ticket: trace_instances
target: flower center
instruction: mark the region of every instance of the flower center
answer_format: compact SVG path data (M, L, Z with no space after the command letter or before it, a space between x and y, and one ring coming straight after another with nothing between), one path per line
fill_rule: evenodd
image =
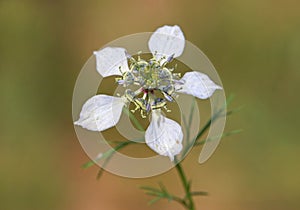
M131 70L136 78L137 78L137 83L139 83L139 85L145 89L161 89L171 84L172 78L172 74L170 70L165 67L161 66L158 61L152 59L148 62L144 60L140 60L136 62L131 65Z
M137 85L141 88L135 91L130 90L132 89L127 89L124 95L127 100L132 103L137 107L133 111L140 110L142 117L145 117L144 112L145 110L148 114L152 110L157 109L164 108L169 111L166 106L168 101L173 101L173 97L175 96L175 82L180 78L180 74L172 73L175 68L167 68L166 66L170 61L172 59L165 59L164 57L158 60L154 57L148 61L141 59L139 55L137 60L132 57L129 58L130 66L130 70L122 74L122 78L117 78L116 81L125 87L131 85ZM158 95L159 91L160 92L164 97Z

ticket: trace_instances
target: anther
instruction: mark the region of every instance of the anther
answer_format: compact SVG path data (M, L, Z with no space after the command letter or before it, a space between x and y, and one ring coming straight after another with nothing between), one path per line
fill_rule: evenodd
M125 56L126 54L127 59L132 59L132 57L126 50L125 52Z
M144 111L142 109L140 112L142 118L146 118L145 114L144 116Z
M175 53L172 54L172 55L167 58L167 62L169 63L170 62L174 59Z
M167 106L162 107L168 112L170 112L172 111L168 109Z
M139 108L140 107L136 105L135 109L130 111L133 113L135 113L135 110L136 112Z
M169 101L173 101L173 98L171 96L164 92L162 92L165 98Z
M149 100L146 107L147 114L148 113L149 113L151 106Z

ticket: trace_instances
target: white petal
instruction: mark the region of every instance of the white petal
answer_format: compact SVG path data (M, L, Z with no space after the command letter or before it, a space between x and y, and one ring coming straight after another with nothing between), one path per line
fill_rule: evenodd
M129 70L128 67L127 59L126 55L126 51L124 48L110 47L106 47L106 48L93 52L96 57L96 68L99 73L104 77L105 77L113 75L123 75L120 71L120 67L122 72L125 72Z
M81 110L80 117L78 121L74 122L75 125L78 125L89 130L96 131L102 131L107 129L116 125L120 118L124 104L125 104L123 99L119 97L115 97L106 95L96 95L86 101Z
M145 140L147 145L153 150L159 154L163 156L168 156L172 162L175 155L179 154L182 149L182 145L183 135L180 125L176 122L163 116L161 113L161 110L152 110L152 119L150 124L145 133Z
M159 59L165 55L166 59L174 54L175 58L180 56L182 53L184 49L185 43L185 39L183 33L180 28L180 27L176 25L174 26L167 26L167 25L157 29L152 35L148 43L149 48L153 55L156 53L156 59Z
M205 74L195 71L192 72L189 72L185 73L183 77L181 78L180 82L185 83L182 85L178 85L177 88L177 92L185 93L188 94L192 95L201 99L205 99L209 98L213 94L215 90L223 88L218 85L217 85Z

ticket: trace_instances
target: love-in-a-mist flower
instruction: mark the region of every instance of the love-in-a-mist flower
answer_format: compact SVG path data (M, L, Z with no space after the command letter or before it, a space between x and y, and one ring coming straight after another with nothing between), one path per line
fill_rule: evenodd
M163 156L168 156L173 161L175 155L179 154L182 148L183 133L181 127L177 122L166 117L161 113L164 111L169 112L166 102L173 101L177 93L184 93L189 94L201 99L207 99L218 89L223 89L217 85L206 75L197 71L186 72L183 77L178 73L174 73L174 68L167 66L171 61L182 54L185 46L185 39L180 27L176 26L164 26L157 29L151 36L148 45L153 57L148 60L141 59L140 56L136 59L129 55L124 48L114 47L107 47L95 52L97 70L104 78L113 75L118 75L115 82L127 88L123 96L118 97L100 94L92 97L86 101L82 108L79 120L73 123L92 131L103 131L116 125L121 117L123 106L128 106L132 102L135 106L133 112L138 111L144 119L151 114L151 122L145 133L145 142L154 151ZM131 90L129 87L137 87Z

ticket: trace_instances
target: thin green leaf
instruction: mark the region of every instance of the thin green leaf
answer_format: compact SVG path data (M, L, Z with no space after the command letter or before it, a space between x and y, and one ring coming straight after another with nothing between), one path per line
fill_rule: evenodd
M238 112L244 108L244 106L240 106L231 110L227 111L226 116L228 116Z
M128 116L129 116L129 117L133 122L137 128L141 131L145 131L145 130L138 120L136 118L129 110L129 109L124 107L123 110L124 113Z
M168 191L167 191L165 186L160 182L159 185L162 192L168 194Z
M227 98L226 101L226 107L228 107L232 102L235 97L235 95L231 93Z
M196 191L189 193L193 196L208 196L208 192L200 191Z
M221 112L222 113L224 108L222 108L216 112L206 123L198 133L194 139L193 143L194 141L196 144L199 139L211 125L213 122L221 116Z
M152 196L158 197L156 196L160 197L163 197L163 193L159 192L145 192L145 194Z
M212 141L220 138L220 137L222 138L237 134L242 132L244 130L238 129L237 130L233 130L222 134L222 135L215 136L207 139L206 140L202 140L195 143L194 146L196 146L203 145L206 141L209 142L207 141Z
M93 161L89 161L85 163L81 166L81 167L85 169L90 167L94 165L96 163Z
M118 144L118 145L113 148L110 149L105 152L100 156L94 160L89 161L86 163L82 165L82 169L83 168L85 169L90 167L96 164L96 162L102 159L105 159L109 157L115 153L115 152L132 143L136 143L133 141L125 141L127 142L122 142Z
M101 166L97 174L96 179L99 180L102 176L104 172L104 169L109 162L110 160L113 156L112 154L111 156L107 157L104 162L102 166L102 168Z
M146 191L160 192L162 191L159 189L146 186L142 186L142 187L139 188Z
M159 197L161 199L163 198L168 200L169 202L174 200L174 201L178 202L183 205L186 206L186 204L185 200L181 198L171 194L167 191L166 187L160 183L160 187L161 189L154 188L146 186L139 187L147 192L144 193L151 196ZM155 200L154 198L153 200Z
M148 202L148 205L152 205L157 202L161 199L163 198L161 197L157 197L153 199Z
M193 99L190 110L189 116L189 120L187 122L186 116L183 116L184 128L185 126L186 134L186 145L188 145L184 147L182 153L182 157L184 157L187 152L192 144L191 143L193 142L190 142L190 129L192 122L194 110L195 108L196 100L194 97Z
M189 116L188 127L190 127L192 122L194 112L196 101L196 100L194 97L191 105L191 108Z

